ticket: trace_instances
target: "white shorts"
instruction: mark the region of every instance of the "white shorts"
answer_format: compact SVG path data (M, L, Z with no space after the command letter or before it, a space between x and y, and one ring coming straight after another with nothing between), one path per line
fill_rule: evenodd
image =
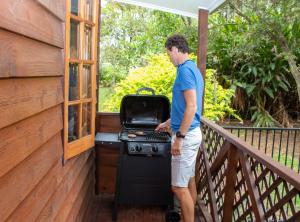
M179 155L173 156L172 154L171 171L171 182L172 186L181 187L188 187L188 185L190 178L195 176L195 171L196 159L197 155L202 139L202 134L200 128L201 127L198 127L188 132L183 140L183 143L181 149L181 154ZM174 133L172 136L172 146L176 137Z

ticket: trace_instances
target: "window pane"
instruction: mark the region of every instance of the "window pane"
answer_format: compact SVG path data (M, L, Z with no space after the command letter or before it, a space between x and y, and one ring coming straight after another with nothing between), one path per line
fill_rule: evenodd
M82 79L82 98L91 98L91 66L85 65L83 66Z
M91 60L92 44L92 30L90 26L85 25L84 34L84 52L83 59L87 60Z
M73 58L78 59L78 58L79 52L78 54L79 46L79 23L77 21L71 20L70 25L70 58Z
M84 6L84 17L87 21L88 20L92 21L93 19L93 0L85 0L84 3L85 3Z
M78 81L79 83L78 74L78 64L69 64L69 101L78 100L79 98L79 86Z
M79 138L79 105L73 105L68 107L68 142L74 141L75 140Z
M78 16L78 0L71 0L71 13L77 16Z
M82 136L90 135L91 133L91 103L83 103L82 112Z

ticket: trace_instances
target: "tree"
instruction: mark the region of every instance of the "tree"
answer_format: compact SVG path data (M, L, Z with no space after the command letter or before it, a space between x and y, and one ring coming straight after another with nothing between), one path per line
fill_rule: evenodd
M300 0L282 0L262 1L256 0L254 5L253 0L244 2L244 7L246 7L245 13L241 12L238 8L240 1L236 1L231 0L228 4L238 12L242 16L248 20L251 24L251 19L247 15L250 10L255 13L259 25L254 33L257 37L264 35L275 41L281 50L276 50L277 56L285 58L288 62L290 71L294 78L297 86L298 98L300 102L300 69L299 62L300 50L299 52L300 44Z
M192 52L196 52L197 48L197 21L194 19L159 11L147 9L140 7L114 2L108 2L106 6L103 9L101 27L101 35L100 39L101 45L100 55L102 67L100 69L101 83L109 84L110 81L113 84L125 78L130 69L146 65L145 56L160 53L164 51L164 44L167 37L175 33L184 34L189 40Z
M235 104L239 106L240 111L244 112L244 118L250 114L257 125L272 125L274 121L273 117L284 125L289 125L288 116L286 108L293 97L293 91L287 92L296 87L298 75L295 71L295 64L299 64L299 16L293 12L297 11L296 1L291 0L285 1L260 1L246 0L244 1L229 1L228 5L210 18L210 34L208 66L218 69L219 75L219 79L224 86L236 88L236 93ZM291 12L287 24L285 20L288 13L287 7L288 4L292 5ZM297 91L295 91L295 98L297 102ZM283 48L282 42L288 47ZM277 29L278 35L274 34Z

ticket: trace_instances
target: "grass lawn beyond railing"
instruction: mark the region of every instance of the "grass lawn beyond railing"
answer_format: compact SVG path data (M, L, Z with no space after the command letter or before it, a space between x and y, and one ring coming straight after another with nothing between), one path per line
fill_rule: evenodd
M254 147L270 156L275 160L279 162L292 169L298 173L300 172L300 128L283 128L249 127L227 126L223 126L223 127L249 144Z
M299 173L300 169L300 128L270 128L248 127L224 126L224 128L228 130L254 147L260 150L263 150L266 154L270 156L275 160L282 164ZM281 184L277 187L278 191L271 192L269 201L275 202L278 195L282 196L286 195L285 187ZM300 201L299 194L293 198L293 202L294 202L298 209L300 209ZM274 182L274 178L272 178L268 175L266 175L266 181L268 187ZM291 209L287 207L286 211L288 215L291 213Z
M98 92L98 111L102 112L104 111L108 111L106 110L104 105L106 100L110 98L110 96L114 91L112 87L99 87Z

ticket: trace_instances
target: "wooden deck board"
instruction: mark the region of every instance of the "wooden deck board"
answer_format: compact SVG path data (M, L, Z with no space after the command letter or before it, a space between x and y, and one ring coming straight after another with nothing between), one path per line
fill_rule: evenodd
M120 206L118 210L118 222L154 222L152 221L159 222L165 222L165 210L160 207L149 207L141 206L143 207L124 206ZM111 211L113 204L113 195L109 194L101 193L97 198L93 207L98 209L90 212L97 215L92 215L93 220L92 222L112 222L111 215ZM195 222L200 222L203 220L199 220L198 213L199 212L195 212ZM89 217L91 218L91 214Z

